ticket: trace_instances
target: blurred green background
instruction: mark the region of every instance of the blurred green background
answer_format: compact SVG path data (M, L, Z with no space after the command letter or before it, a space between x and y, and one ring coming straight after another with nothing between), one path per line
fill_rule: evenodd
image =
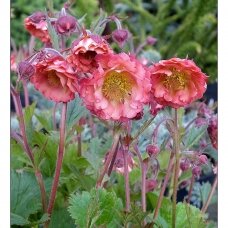
M134 42L136 46L145 41L148 35L155 37L158 41L153 47L147 46L148 51L154 51L160 55L162 59L166 59L175 56L182 58L187 56L195 61L209 77L209 82L213 82L217 81L217 1L215 0L126 0L75 0L71 10L74 15L79 18L86 14L85 23L88 27L99 14L100 8L109 14L116 14L123 19L123 23L124 27L128 27L134 38ZM28 43L29 35L23 28L23 21L25 17L39 10L43 11L50 6L50 2L43 0L36 1L24 0L11 0L11 36L15 41L17 46ZM65 1L61 0L53 0L53 7L56 11L60 10Z

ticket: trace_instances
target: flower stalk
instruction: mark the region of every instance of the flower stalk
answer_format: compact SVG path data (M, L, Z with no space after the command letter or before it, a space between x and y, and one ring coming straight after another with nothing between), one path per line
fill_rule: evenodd
M174 109L175 114L174 121L174 133L173 137L174 141L174 145L175 163L174 179L173 184L173 195L172 200L173 198L172 207L172 228L175 228L176 226L176 205L177 195L178 183L178 179L180 167L180 146L179 137L178 120L178 110L176 109Z
M67 104L65 101L63 104L61 117L60 126L60 139L59 144L57 161L56 166L54 178L50 195L48 207L47 211L50 216L51 216L54 205L55 200L58 186L59 182L59 180L62 164L64 152L65 140L65 130L66 120Z

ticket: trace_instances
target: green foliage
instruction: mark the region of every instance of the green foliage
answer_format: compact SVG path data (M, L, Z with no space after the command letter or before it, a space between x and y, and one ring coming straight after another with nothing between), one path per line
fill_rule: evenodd
M107 227L112 227L108 224L118 222L120 212L123 208L121 200L116 196L114 192L108 192L104 189L93 189L89 192L82 192L82 194L77 193L76 195L72 195L69 201L70 205L68 209L72 218L75 219L75 224L82 228L92 227L103 225L107 225Z
M206 228L206 223L205 223L203 215L198 208L186 203L177 203L176 208L176 227L179 228L185 227L188 228L194 227L201 228ZM162 204L160 210L158 219L155 220L155 222L158 226L156 227L161 227L157 224L163 224L162 227L167 227L167 228L171 227L172 221L172 204L171 200L167 198L163 198ZM155 193L149 193L148 196L149 201L153 208L155 208L157 203L158 197Z
M27 172L22 171L18 172L11 170L11 193L10 191L11 199L10 205L11 209L11 225L18 225L22 226L31 224L35 223L37 224L42 223L47 220L47 216L45 215L41 218L34 222L35 221L30 221L30 216L37 213L41 208L40 195L39 188L34 175Z

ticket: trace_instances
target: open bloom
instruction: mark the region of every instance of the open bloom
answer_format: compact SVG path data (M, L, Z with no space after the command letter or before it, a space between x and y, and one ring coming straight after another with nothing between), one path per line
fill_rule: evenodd
M203 95L205 91L207 86L206 81L207 77L195 64L192 60L175 58L171 58L173 59L158 61L160 62L154 65L150 69L151 73L152 89L152 93L155 99L159 104L164 105L170 106L174 108L184 107L192 102L197 99L200 99Z
M77 67L77 70L85 73L89 72L93 72L96 69L98 65L95 59L95 55L100 54L111 53L112 51L107 42L101 37L97 35L89 34L85 33L79 40L75 40L73 43L71 50L71 54L67 57L67 61L71 63Z
M135 58L124 53L118 54L111 54L97 55L96 59L99 64L98 69L93 74L91 79L82 79L80 83L80 94L88 109L101 118L108 120L108 119L124 121L124 120L134 118L137 114L143 110L143 105L149 101L151 87L149 71Z
M69 65L61 55L55 54L57 55L50 55L49 59L48 57L43 58L35 64L35 74L29 79L34 85L37 90L38 90L47 98L57 102L67 102L75 98L75 93L77 90L77 82L76 73L74 69Z
M24 25L27 31L32 35L36 37L41 40L41 41L45 43L49 43L50 42L50 38L47 27L46 16L43 12L35 12L35 13L28 17L24 19Z

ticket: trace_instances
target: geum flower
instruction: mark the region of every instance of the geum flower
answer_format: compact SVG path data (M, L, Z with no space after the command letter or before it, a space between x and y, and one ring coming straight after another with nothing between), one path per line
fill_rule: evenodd
M150 79L150 75L147 69L134 57L121 52L120 54L109 54L97 55L96 59L99 64L98 68L89 79L85 78L80 81L80 95L88 109L93 113L99 117L106 120L117 120L124 121L133 118L143 110L143 105L149 102L151 86Z
M47 25L46 16L43 12L39 12L39 11L32 14L32 15L24 19L24 25L27 31L32 35L41 40L41 41L45 43L49 43L50 41L50 37L48 31Z
M98 54L112 53L112 51L107 42L101 37L97 35L90 34L90 36L88 33L84 32L83 36L79 39L74 41L71 48L71 54L67 57L67 61L72 64L76 66L78 71L85 73L92 72L98 67L98 65L94 57Z
M52 100L56 102L67 102L75 98L75 92L77 92L77 75L74 69L67 63L63 57L54 50L52 54L48 55L47 54L34 64L35 68L35 73L30 79L36 89L42 93L46 98ZM48 52L51 52L50 48Z
M155 100L160 104L166 106L170 106L174 108L184 107L194 101L201 98L205 91L207 86L206 82L208 77L202 72L200 68L196 66L192 60L176 58L172 58L168 60L163 60L158 63L154 65L150 68L151 75L152 89L152 94Z

